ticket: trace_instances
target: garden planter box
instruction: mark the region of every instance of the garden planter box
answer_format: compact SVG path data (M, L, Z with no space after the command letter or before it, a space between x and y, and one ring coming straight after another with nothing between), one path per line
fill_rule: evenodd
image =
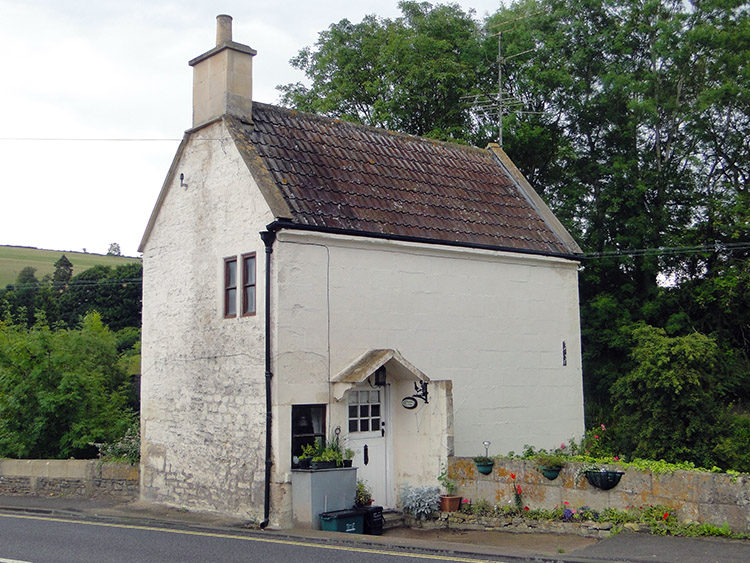
M292 499L293 521L296 528L321 529L321 524L319 516L321 513L349 509L354 505L356 488L356 468L335 468L337 469L312 470L292 469Z

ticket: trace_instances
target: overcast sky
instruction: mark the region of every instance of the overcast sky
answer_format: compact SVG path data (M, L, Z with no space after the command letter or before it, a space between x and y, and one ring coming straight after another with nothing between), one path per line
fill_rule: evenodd
M204 0L0 0L0 51L3 55L0 95L0 244L53 249L106 253L111 242L118 242L124 255L134 256L182 133L191 126L192 70L186 62L215 46L216 14L233 16L233 39L258 50L254 62L254 100L277 104L276 86L305 79L288 62L302 47L314 45L320 31L344 18L357 23L367 14L398 17L397 0L306 1L222 0L209 2ZM498 9L500 0L459 0L464 9L474 8L479 18Z

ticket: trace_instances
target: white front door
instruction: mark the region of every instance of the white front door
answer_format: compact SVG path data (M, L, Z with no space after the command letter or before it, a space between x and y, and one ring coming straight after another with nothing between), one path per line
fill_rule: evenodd
M396 506L390 477L391 471L390 448L389 407L389 386L375 387L366 384L349 391L347 400L348 410L348 425L347 446L354 451L353 465L358 469L356 478L365 482L371 490L375 505L392 508Z

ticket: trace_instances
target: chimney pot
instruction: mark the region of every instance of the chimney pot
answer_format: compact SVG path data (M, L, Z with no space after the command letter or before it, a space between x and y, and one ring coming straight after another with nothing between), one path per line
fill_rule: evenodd
M216 45L219 46L232 41L232 17L228 15L217 15L217 22Z

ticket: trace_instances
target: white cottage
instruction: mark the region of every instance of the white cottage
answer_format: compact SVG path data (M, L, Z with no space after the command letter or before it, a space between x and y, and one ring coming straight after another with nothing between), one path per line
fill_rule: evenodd
M189 63L194 69L193 123L179 147L143 237L142 492L145 501L234 515L277 527L292 525L292 475L303 444L336 436L354 451L358 476L371 484L377 504L396 508L401 485L434 484L448 455L479 455L488 439L493 454L521 449L524 444L552 448L583 431L583 417L577 276L579 248L498 145L482 149L434 141L251 102L253 49L232 41L230 16L218 16L217 46Z

